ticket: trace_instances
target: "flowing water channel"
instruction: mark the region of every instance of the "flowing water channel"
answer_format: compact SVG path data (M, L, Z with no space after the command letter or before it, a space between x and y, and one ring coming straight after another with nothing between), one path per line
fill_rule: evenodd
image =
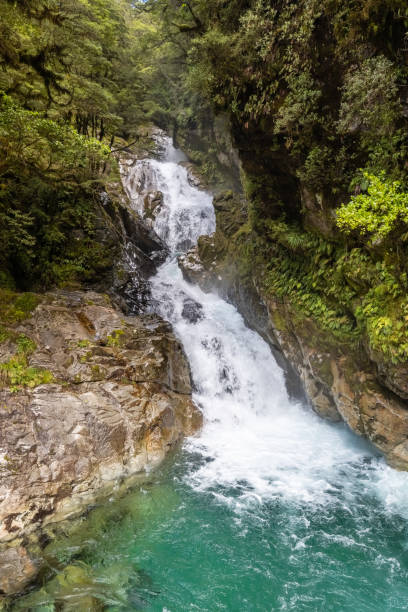
M193 245L200 235L214 232L215 218L210 195L190 185L182 156L165 137L163 159L141 161L127 170L124 181L134 205L141 213L146 193L159 190L165 199L155 218L154 229L169 246L170 256L152 280L152 299L158 312L172 323L190 361L194 385L194 399L204 413L204 428L198 436L186 441L148 481L121 500L111 502L91 514L77 533L55 543L55 557L71 559L75 578L61 571L58 584L50 582L17 609L50 610L87 610L84 595L93 597L107 611L202 612L221 610L232 612L290 610L301 611L408 611L408 475L394 471L363 442L341 425L332 425L318 418L309 408L288 399L283 374L263 339L247 327L236 309L214 293L205 293L184 280L177 264L177 254Z

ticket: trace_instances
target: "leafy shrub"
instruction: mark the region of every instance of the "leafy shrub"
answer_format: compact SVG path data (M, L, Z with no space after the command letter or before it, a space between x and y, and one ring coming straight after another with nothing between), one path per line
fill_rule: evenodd
M124 331L120 329L116 330L114 330L111 334L107 336L107 345L111 347L119 347L121 342L121 338L124 334Z
M16 341L17 347L17 353L27 355L31 353L36 349L36 345L34 341L30 338L24 335L25 334L21 334L17 337Z
M25 387L34 388L40 385L52 383L54 378L50 371L36 368L29 366L26 355L23 352L13 357L8 361L4 363L0 363L0 387L10 387L12 392L16 392Z
M368 182L368 193L353 196L348 204L343 205L337 212L337 226L347 234L354 232L367 239L370 244L382 241L397 230L400 234L405 231L408 223L408 193L402 191L401 184L397 181L391 182L382 177L381 178L365 173L365 177Z
M2 322L11 324L28 318L40 302L41 300L40 296L33 293L17 293L8 289L0 289L0 319Z
M71 230L80 227L87 238L92 232L94 225L94 180L110 152L109 148L94 139L78 134L70 125L53 121L39 113L22 108L8 97L3 95L0 100L0 240L3 246L0 256L0 266L13 276L22 289L35 280L51 285L59 282L58 270L53 271L52 266L62 259L73 259L69 262L74 266L77 258L66 256L72 247Z
M379 55L365 60L360 66L353 66L346 75L345 83L342 90L342 96L338 126L340 133L354 132L362 130L366 133L366 138L377 138L383 136L389 136L390 130L397 118L400 111L400 105L398 97L397 72L392 62L383 56Z

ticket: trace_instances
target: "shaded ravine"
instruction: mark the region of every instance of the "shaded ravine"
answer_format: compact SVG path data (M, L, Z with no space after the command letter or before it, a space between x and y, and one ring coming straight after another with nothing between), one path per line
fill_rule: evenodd
M171 255L152 280L152 307L171 322L189 358L195 388L194 399L205 415L202 433L188 441L148 482L121 501L114 501L93 512L76 535L55 543L53 555L62 557L74 549L72 565L82 570L82 580L73 581L62 571L59 577L65 585L62 591L50 583L18 604L15 609L53 610L56 602L64 609L78 609L78 599L87 593L106 610L199 611L229 610L319 610L390 611L408 609L408 475L394 471L364 443L342 425L333 425L321 420L306 407L288 400L283 374L262 337L248 329L237 310L213 292L207 294L184 280L177 264L177 254L193 245L200 234L212 233L216 224L210 196L189 184L187 170L178 163L183 157L164 136L162 160L144 160L127 169L123 180L135 207L142 213L146 196L153 191L164 195L152 222L157 233L167 243Z

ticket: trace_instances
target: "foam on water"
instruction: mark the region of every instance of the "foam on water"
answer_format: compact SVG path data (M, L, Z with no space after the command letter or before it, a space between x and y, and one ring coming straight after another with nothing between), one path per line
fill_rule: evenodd
M190 185L186 169L177 163L179 155L167 138L163 136L164 159L139 161L127 176L126 185L136 208L143 214L143 199L149 191L163 192L163 206L154 223L155 230L168 245L172 254L152 281L152 293L160 313L171 322L186 351L191 367L195 388L194 399L203 411L205 422L201 435L186 442L186 446L191 453L202 458L198 469L195 462L186 478L194 489L212 491L223 502L239 510L276 498L281 498L301 504L313 504L320 508L335 504L352 505L359 496L366 493L379 497L386 508L393 512L405 513L408 506L408 475L399 473L386 466L383 460L375 455L370 447L341 425L332 425L320 419L308 408L290 401L286 392L283 375L268 346L258 334L248 329L236 309L214 293L205 293L184 280L174 257L175 253L195 243L200 235L214 232L215 224L211 195ZM197 311L193 320L184 315L185 303Z

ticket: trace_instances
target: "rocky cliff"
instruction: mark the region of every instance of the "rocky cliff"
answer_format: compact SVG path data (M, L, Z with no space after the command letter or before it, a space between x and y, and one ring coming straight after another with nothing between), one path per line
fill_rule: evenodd
M238 304L250 321L253 304L260 299L274 335L272 341L292 360L316 409L332 419L344 418L352 428L371 439L396 467L405 468L408 342L408 229L406 212L408 199L407 148L407 47L408 15L405 1L361 0L352 3L295 1L270 2L227 2L215 12L209 3L195 2L200 28L190 14L177 37L189 50L188 81L202 96L191 96L193 106L177 135L206 173L210 164L224 163L236 177L239 166L242 189L231 186L235 192L216 199L218 230L213 238L200 240L198 252L184 261L195 275L202 264L202 283L215 283ZM174 18L177 8L169 7L166 19ZM250 307L244 302L255 291ZM209 107L218 118L213 121Z
M42 550L49 539L44 530L61 521L79 516L92 506L105 500L114 492L118 494L159 464L184 436L194 434L201 426L201 413L192 402L189 366L181 346L172 333L171 326L151 312L149 279L167 255L167 249L151 227L135 213L119 180L106 184L95 207L93 241L107 256L103 261L95 260L81 286L76 278L62 278L61 289L45 293L21 293L3 287L0 291L0 595L16 595L34 580L44 565ZM137 146L126 152L125 166L153 153L155 128L148 126L141 134ZM82 230L72 230L71 242L81 245L87 241Z
M7 594L19 592L36 575L41 565L41 553L38 541L41 526L77 515L92 504L106 497L122 482L144 473L157 465L183 436L192 434L200 427L201 415L192 402L189 367L181 347L167 323L155 316L126 317L112 306L107 296L91 292L58 291L38 297L39 303L28 319L7 328L8 337L0 346L1 368L0 419L0 590Z

